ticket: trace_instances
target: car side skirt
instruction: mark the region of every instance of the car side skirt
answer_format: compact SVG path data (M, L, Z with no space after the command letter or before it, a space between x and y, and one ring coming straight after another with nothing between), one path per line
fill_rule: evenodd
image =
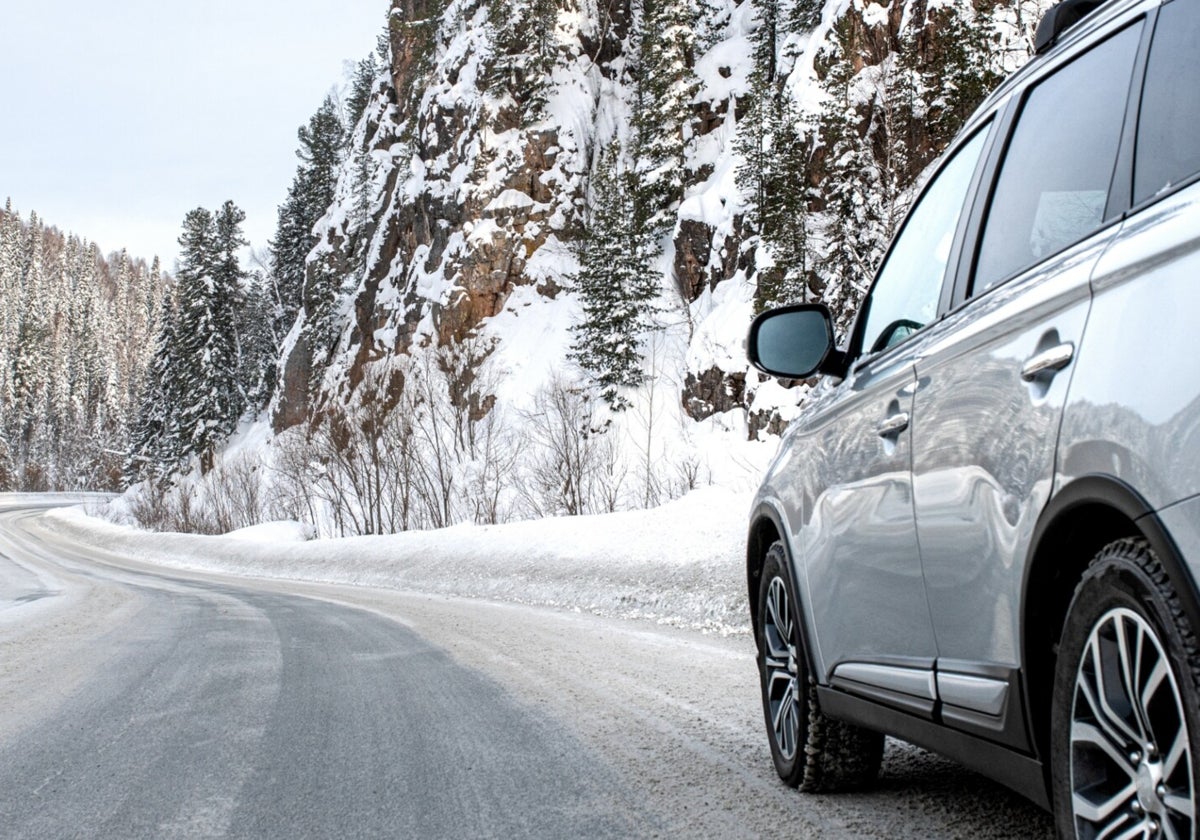
M834 718L888 734L952 758L1008 787L1047 810L1051 807L1043 763L1030 756L917 716L864 699L834 688L817 686L818 700L821 711Z

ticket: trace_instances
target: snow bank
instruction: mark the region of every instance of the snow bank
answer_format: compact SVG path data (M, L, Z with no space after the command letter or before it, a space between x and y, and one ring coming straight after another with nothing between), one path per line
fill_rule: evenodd
M292 520L286 521L267 522L238 529L223 535L223 539L230 539L263 543L275 543L302 542L312 539L315 535L314 527Z
M59 509L47 515L48 525L68 538L162 567L224 573L241 576L346 584L507 601L571 609L615 617L639 619L728 635L748 632L744 574L744 543L750 495L708 486L657 509L588 516L555 518L491 526L462 525L435 531L412 531L395 535L296 542L296 523L275 524L217 537L143 532L92 517L80 508Z

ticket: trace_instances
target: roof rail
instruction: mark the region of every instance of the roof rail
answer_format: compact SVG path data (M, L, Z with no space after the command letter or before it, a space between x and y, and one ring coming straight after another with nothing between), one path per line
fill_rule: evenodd
M1042 54L1057 42L1060 35L1103 4L1104 0L1062 0L1045 13L1036 31L1034 42L1034 54Z

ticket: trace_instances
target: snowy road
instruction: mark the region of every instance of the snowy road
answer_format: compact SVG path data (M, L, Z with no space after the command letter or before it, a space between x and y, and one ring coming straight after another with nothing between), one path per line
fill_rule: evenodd
M751 641L565 611L363 587L249 579L160 568L73 542L47 525L36 509L0 507L0 825L4 837L563 837L568 836L1051 837L1050 819L1035 807L959 766L903 744L890 741L881 785L869 794L814 797L784 789L775 778L763 740Z

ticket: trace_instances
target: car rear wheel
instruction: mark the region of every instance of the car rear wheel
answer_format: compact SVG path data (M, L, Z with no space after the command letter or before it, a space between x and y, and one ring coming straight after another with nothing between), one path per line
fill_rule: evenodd
M1197 682L1200 660L1196 638L1160 563L1144 540L1128 539L1110 544L1095 557L1077 588L1065 624L1056 670L1052 716L1052 782L1060 837L1192 838L1196 836L1197 759L1200 755Z
M769 548L760 581L756 632L757 636L764 716L775 768L783 782L807 792L830 791L862 787L876 779L882 756L884 735L826 717L819 709L815 681L810 678L802 641L799 615L783 546L778 541Z

